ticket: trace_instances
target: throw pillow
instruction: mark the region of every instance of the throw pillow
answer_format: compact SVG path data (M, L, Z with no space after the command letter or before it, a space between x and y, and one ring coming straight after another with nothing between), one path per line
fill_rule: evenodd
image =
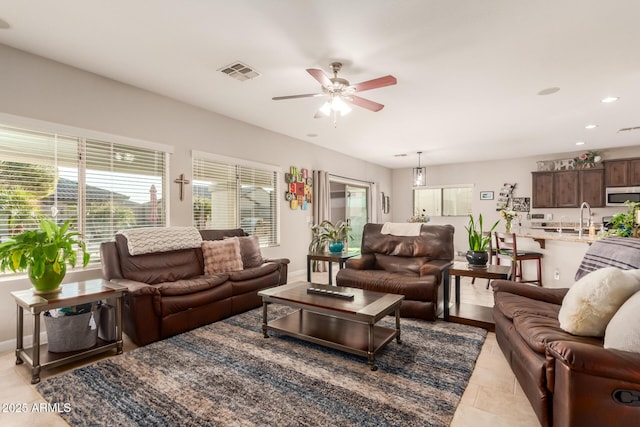
M640 353L640 292L637 292L632 296L620 307L609 323L606 328L604 339L604 348L621 350Z
M602 337L610 320L622 304L632 295L640 289L640 270L623 270L613 267L606 267L589 273L576 282L568 291L563 301L558 317L562 329L574 335Z
M242 270L243 266L240 251L240 245L237 237L224 240L208 241L202 241L202 247L204 263L204 268L205 274L210 274Z
M235 238L239 240L240 246L240 250L244 269L245 268L249 268L258 267L264 263L260 248L259 240L257 236L245 236L241 237L224 237L224 239L230 239Z

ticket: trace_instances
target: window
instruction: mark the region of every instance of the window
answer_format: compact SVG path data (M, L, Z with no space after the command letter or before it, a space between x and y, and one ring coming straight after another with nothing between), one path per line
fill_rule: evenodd
M193 152L193 223L199 229L220 229L241 228L248 234L258 236L261 246L274 246L279 243L278 220L278 172L274 167L214 156L206 153Z
M464 186L438 187L426 187L414 189L414 208L415 212L420 212L424 209L429 216L466 216L472 212L472 192L473 188L470 184Z
M99 262L99 247L101 242L111 240L118 230L127 228L165 225L165 207L163 195L167 154L161 151L90 139L80 136L69 136L0 126L0 241L23 230L37 228L40 218L53 217L60 223L69 220L82 235L93 262Z

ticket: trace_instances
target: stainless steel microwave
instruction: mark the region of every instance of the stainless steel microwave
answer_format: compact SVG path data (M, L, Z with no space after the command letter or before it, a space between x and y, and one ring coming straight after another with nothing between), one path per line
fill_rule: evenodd
M632 202L640 202L640 187L606 187L606 206L623 206L627 201Z

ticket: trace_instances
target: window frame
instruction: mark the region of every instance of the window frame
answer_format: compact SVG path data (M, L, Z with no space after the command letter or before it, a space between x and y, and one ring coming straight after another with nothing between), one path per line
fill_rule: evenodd
M282 203L281 196L283 175L282 168L279 166L248 160L196 150L191 150L193 180L196 180L194 163L195 164L196 159L225 165L238 168L238 167L263 171L273 172L275 174L274 181L274 189L275 195L274 199L275 204L273 214L276 229L273 237L273 241L265 245L261 243L261 247L276 247L280 245L281 239L281 229L280 216ZM236 200L235 211L236 209L235 227L240 229L241 221L241 211L239 203L239 195L238 188L236 188ZM193 202L191 216L193 221ZM192 188L192 196L195 187L194 185Z
M415 186L413 189L413 209L414 213L423 208L417 206L417 191L424 189L425 190L439 190L440 216L427 211L426 213L430 216L445 217L463 217L468 216L472 211L473 197L472 199L474 184L450 184L452 185L428 186ZM471 204L470 212L471 212L457 215L447 215L444 211L444 191L453 189L470 189L470 197L469 201Z
M83 154L86 147L86 142L91 141L114 145L127 146L132 148L155 151L163 153L164 170L162 175L163 185L162 194L166 195L163 223L169 225L170 199L169 194L170 172L170 156L174 151L174 146L132 138L71 126L13 115L0 112L0 125L21 131L46 134L55 137L73 138L77 140L77 149L79 158L74 166L78 172L78 194L77 207L78 211L77 228L82 235L87 232L87 202L84 198L86 194L86 158ZM87 268L98 266L101 262L100 258L92 258ZM10 272L0 273L0 277L14 274ZM74 270L82 269L77 266Z

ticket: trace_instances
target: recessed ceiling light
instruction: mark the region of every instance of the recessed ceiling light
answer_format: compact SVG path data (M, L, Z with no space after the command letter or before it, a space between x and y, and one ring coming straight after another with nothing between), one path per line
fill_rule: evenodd
M616 101L619 100L619 97L608 96L610 97L606 97L601 100L602 103L611 103Z
M593 124L589 124L584 127L587 129L594 129L598 127L598 125Z
M538 95L544 96L545 95L550 95L555 93L559 91L561 89L558 87L549 87L551 88L544 89L538 92Z
M395 154L394 157L405 157L408 155L405 153L401 154Z
M580 146L585 144L585 142L581 141L579 141L575 143L577 146Z
M308 137L313 138L318 136L318 134L313 133L309 133L305 135Z

